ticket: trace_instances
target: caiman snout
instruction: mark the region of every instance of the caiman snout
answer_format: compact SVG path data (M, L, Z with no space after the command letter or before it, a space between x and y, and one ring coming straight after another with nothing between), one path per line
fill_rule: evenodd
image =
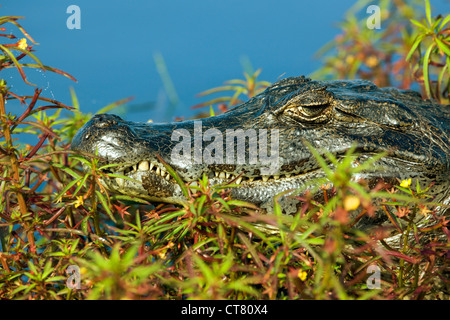
M136 145L140 139L135 133L132 127L126 123L123 119L118 116L110 114L97 114L90 120L77 132L72 141L71 146L72 150L95 154L104 160L114 163L121 162L126 162L130 161L130 155L137 152L139 153L142 146Z

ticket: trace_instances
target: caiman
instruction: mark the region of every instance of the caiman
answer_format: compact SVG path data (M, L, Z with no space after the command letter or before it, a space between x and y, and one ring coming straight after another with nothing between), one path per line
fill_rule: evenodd
M186 202L181 189L159 160L157 154L174 169L186 183L192 183L206 174L212 185L232 181L240 186L231 189L232 198L254 203L267 212L272 212L274 196L290 189L296 190L313 179L324 176L324 172L313 157L308 144L324 155L327 151L340 160L353 145L358 156L353 165L358 165L374 155L386 151L386 156L377 161L377 170L362 174L355 178L364 179L373 185L381 179L395 182L408 179L419 180L423 187L434 184L430 191L433 201L448 205L450 201L450 105L440 105L430 100L423 100L418 92L393 88L380 88L367 80L314 81L303 76L281 80L250 100L222 114L204 119L165 123L138 123L126 121L115 115L107 114L96 115L79 130L72 141L72 150L98 155L106 164L123 163L120 167L106 169L110 173L125 175L135 181L118 178L106 179L102 182L110 191L144 198L154 201L180 204ZM278 199L284 214L295 214L301 204L300 200L287 193ZM369 224L380 223L384 218L364 220Z

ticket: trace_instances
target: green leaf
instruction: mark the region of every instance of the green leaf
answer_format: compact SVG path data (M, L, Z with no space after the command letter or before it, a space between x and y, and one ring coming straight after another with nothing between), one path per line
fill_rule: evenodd
M62 165L58 163L52 163L52 166L56 167L67 173L76 179L80 179L82 177L77 173L75 172L70 168L66 166Z
M110 196L110 198L113 200L123 200L128 201L145 204L147 205L151 205L152 204L148 201L144 200L140 198L135 197L126 195L115 194Z
M257 210L259 207L257 205L247 202L239 200L231 200L227 201L227 204L231 206L244 207Z
M105 175L107 175L110 178L119 178L127 180L138 183L142 183L140 181L130 177L124 175L109 173Z
M15 57L11 52L11 51L2 45L0 45L0 50L2 50L9 58L13 63L15 67L16 67L25 83L35 86L35 85L29 82L28 81L24 72L22 68L23 65L20 64ZM6 69L6 67L3 68Z
M15 50L19 51L27 55L35 61L39 67L40 68L45 70L44 66L41 62L34 54L27 50L19 48L20 47L9 47ZM22 65L23 67L23 64Z
M74 89L75 88L71 87L69 88L71 97L72 105L76 110L80 110L80 107L79 102Z
M74 192L72 196L75 197L81 189L81 188L86 185L85 184L86 181L89 176L89 174L85 174L81 181L80 181L78 186Z
M91 166L92 168L92 163L88 160L82 157L75 155L71 155L71 158L75 159L81 162L82 163L83 163L90 168ZM59 167L63 169L65 168L67 168L61 165Z
M408 194L413 195L413 193L411 189L409 188L407 188L399 186L395 186L396 188Z
M433 25L432 24L431 14L431 10L429 0L425 0L425 4L426 16L429 26Z
M75 184L81 180L82 179L76 179L72 181L58 193L53 201L53 202L57 202L65 195L68 190L72 188Z
M95 113L97 114L106 113L120 106L125 104L130 101L133 100L133 97L127 97L129 98L125 98L112 103L102 108Z
M193 259L194 263L200 270L204 276L207 280L207 281L211 283L214 278L214 274L213 272L199 256L195 255L193 255Z
M240 233L238 233L238 236L239 238L249 251L254 260L256 265L261 269L263 269L263 264L258 255L258 253L255 248L250 241L244 234Z
M425 34L422 34L418 35L414 41L414 42L410 50L407 55L405 60L408 61L409 61L412 55L413 55L417 48L421 43L423 39L426 35Z
M422 29L427 30L428 28L423 24L413 19L410 19L411 23L412 23Z
M327 176L330 177L333 175L333 172L329 167L325 160L317 151L309 142L305 140L305 143L308 148L313 155L316 160L320 166L324 171Z
M188 188L184 182L175 170L169 165L165 162L159 154L156 154L156 155L158 159L163 165L165 168L176 181L177 183L180 187L184 196L187 198L189 198L189 193Z
M47 261L47 262L44 267L44 270L42 274L42 279L46 279L52 272L53 270L52 266L51 261Z
M115 219L107 201L103 195L103 194L99 193L101 192L97 190L95 192L98 198L102 204L108 215L113 222L117 223L116 219Z
M75 78L66 72L63 71L59 69L44 65L42 67L38 64L25 63L21 64L22 67L39 68L56 73L64 76L70 79L75 82L79 82Z
M450 47L443 42L438 38L436 36L435 40L438 47L448 56L450 56Z
M428 99L433 97L431 91L430 85L429 70L429 65L431 53L435 45L433 42L428 48L425 54L423 61L423 71L424 83Z
M443 19L441 24L441 28L445 28L444 27L448 22L450 22L450 15L447 16L447 17Z
M61 276L53 276L55 277L50 277L45 280L45 282L54 282L63 281L67 279L67 277Z

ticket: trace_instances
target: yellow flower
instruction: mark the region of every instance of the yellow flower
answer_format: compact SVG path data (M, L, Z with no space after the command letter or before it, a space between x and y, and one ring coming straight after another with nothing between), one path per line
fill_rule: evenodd
M19 40L17 44L17 47L23 50L25 50L26 49L28 45L27 46L27 42L26 38L23 38Z
M360 200L357 196L351 195L350 196L346 196L343 203L344 207L345 210L348 211L354 210L358 208L360 204Z
M378 64L378 60L377 57L372 55L367 58L365 62L368 67L373 68Z
M400 184L401 187L408 188L411 186L411 178L407 180L403 180Z
M345 61L347 64L348 65L354 64L352 63L355 61L355 57L352 55L350 55L346 57Z
M78 199L73 203L75 207L76 208L84 204L83 200L83 196L77 196L76 198Z
M299 270L298 275L298 276L301 281L305 281L307 277L307 272L302 270Z

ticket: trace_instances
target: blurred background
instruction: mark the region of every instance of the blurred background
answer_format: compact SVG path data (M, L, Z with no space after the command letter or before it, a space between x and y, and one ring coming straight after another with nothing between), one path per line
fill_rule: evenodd
M54 73L27 70L28 80L43 89L43 96L71 105L70 87L74 88L80 104L81 111L94 113L112 102L129 97L135 98L115 113L126 113L125 119L135 121L169 121L179 117L188 118L200 111L190 108L209 99L195 96L204 90L220 86L228 79L244 79L243 72L252 74L259 68L263 69L257 79L273 82L286 77L312 74L322 67L322 73L316 73L316 77L338 76L324 67L328 62L328 69L338 66L342 59L351 67L353 56L326 61L316 53L327 44L324 50L333 50L333 41L342 36L343 23L352 24L365 32L365 37L375 39L386 33L387 20L392 16L381 15L381 29L368 29L363 23L370 15L365 9L372 4L383 6L387 1L357 1L353 0L327 1L260 0L256 1L229 0L225 1L197 0L188 1L184 0L157 1L141 0L124 1L114 0L38 0L3 0L0 8L2 16L11 15L26 17L20 23L39 44L34 46L37 55L44 64L66 71L77 79L77 83ZM21 95L30 94L30 86L24 85L15 69L4 70L4 76L14 93ZM67 13L69 5L77 5L80 10L80 29L68 29L67 22L73 12ZM450 4L448 0L431 0L433 14L449 12ZM388 14L414 14L401 7L394 7L391 2ZM348 77L357 77L366 74L355 72ZM424 1L409 1L420 6ZM21 33L14 29L16 36Z

